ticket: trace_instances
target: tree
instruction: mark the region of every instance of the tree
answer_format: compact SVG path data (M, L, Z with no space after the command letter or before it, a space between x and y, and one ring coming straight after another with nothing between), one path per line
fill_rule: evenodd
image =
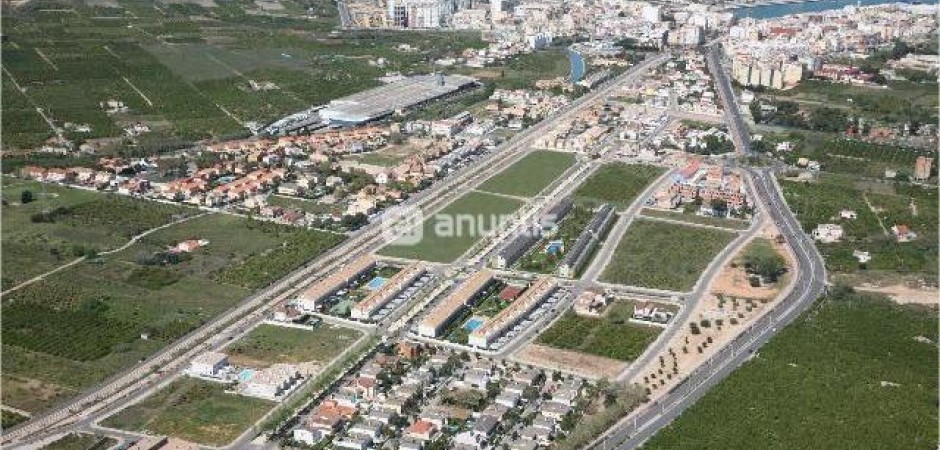
M755 123L761 123L763 119L761 110L761 106L759 100L755 99L749 103L749 109L753 119Z
M30 203L34 200L34 196L31 190L24 190L21 194L21 204L26 204Z
M786 267L786 262L784 258L768 244L758 242L748 248L744 258L744 264L747 272L758 275L772 282L776 280L784 271Z
M728 206L727 201L720 199L715 199L710 201L710 206L715 216L722 217L726 216L728 210Z

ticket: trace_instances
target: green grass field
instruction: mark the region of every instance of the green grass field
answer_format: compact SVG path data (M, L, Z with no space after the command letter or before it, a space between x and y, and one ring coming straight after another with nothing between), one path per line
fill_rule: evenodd
M575 191L575 199L582 203L593 205L604 203L609 203L619 210L625 210L643 190L665 172L665 169L659 167L646 165L632 165L621 163L611 163L600 168Z
M796 150L782 155L788 163L793 164L803 157L820 162L822 172L868 177L874 179L883 179L886 170L893 170L903 177L911 177L917 156L933 157L934 151L902 147L894 145L872 143L842 138L832 138L831 135L808 133L792 133L789 140L796 143Z
M172 436L203 445L220 446L228 444L246 430L272 408L276 404L263 400L224 392L226 385L185 377L177 380L138 403L130 406L101 422L103 426L132 431L147 431L158 434Z
M290 208L299 210L307 213L320 214L329 213L336 210L342 210L341 206L327 205L310 200L274 195L267 197L267 203L272 206L279 206L285 208Z
M352 346L355 341L361 337L362 333L356 330L323 323L312 330L306 330L263 324L253 330L249 334L235 342L225 350L233 360L256 367L265 367L272 364L285 363L317 362L325 365L346 349Z
M549 151L534 151L503 171L487 180L477 188L481 191L524 197L532 197L541 192L574 163L575 154Z
M68 188L54 185L43 186L37 182L4 177L2 216L3 269L2 286L6 289L70 261L84 254L87 249L102 251L119 247L140 232L168 223L179 217L194 214L197 210L119 196ZM44 211L49 211L53 221L38 222L33 220ZM23 191L31 192L35 200L26 204L20 204Z
M654 341L661 331L658 327L635 324L628 322L633 313L633 302L618 301L609 305L603 316L598 318L580 316L569 311L536 338L538 343L566 350L571 350L623 361L633 361Z
M700 228L656 221L638 219L633 222L621 240L611 260L600 277L605 282L685 292L692 289L704 270L712 260L735 237L733 233L710 229Z
M96 263L80 263L3 297L4 324L2 331L4 360L2 403L32 412L38 412L136 363L242 300L256 288L273 280L314 257L339 240L339 236L224 215L208 215L155 232L123 251L103 257ZM157 266L147 262L153 254L186 239L207 239L210 243L176 264Z
M117 440L109 437L82 433L71 433L43 447L44 450L105 450L117 444Z
M533 87L535 81L542 79L549 79L557 77L566 77L570 71L570 64L564 47L559 46L531 53L527 53L511 59L504 64L499 66L487 67L482 69L464 68L461 72L478 77L497 88L508 89L529 89Z
M745 220L730 218L700 216L693 213L685 213L681 211L673 211L649 208L645 208L641 210L641 216L657 218L663 218L683 222L695 224L707 225L738 230L744 230L750 227L750 222Z
M937 83L914 83L903 81L888 82L888 89L808 80L793 89L784 91L774 91L774 95L813 106L820 105L843 108L853 111L853 115L860 114L868 118L892 122L906 122L912 119L925 123L936 123L938 102L937 96L938 88Z
M670 450L713 448L782 450L799 448L840 449L932 449L937 447L937 310L932 308L896 305L884 299L856 294L838 294L821 300L794 323L783 330L752 359L710 391L668 427L644 444L644 448ZM918 342L916 337L925 337L932 342Z
M0 428L5 430L10 428L20 423L27 421L29 417L10 411L6 410L2 410L0 413Z
M820 223L836 223L843 226L845 236L842 242L830 244L818 244L830 271L843 273L916 275L936 283L938 243L938 195L936 189L900 184L865 184L847 177L829 175L819 177L814 183L781 182L785 199L800 221L805 231L810 232ZM890 234L890 228L897 224L907 224L919 237L912 242L898 243ZM872 258L864 267L852 255L854 250L870 251ZM856 211L857 219L840 219L839 212L844 209Z
M409 245L400 239L387 245L380 250L380 254L393 257L406 258L445 263L452 262L468 250L486 234L504 221L521 206L521 202L513 199L481 192L470 192L455 200L433 216L425 219L422 225L422 238L416 245Z

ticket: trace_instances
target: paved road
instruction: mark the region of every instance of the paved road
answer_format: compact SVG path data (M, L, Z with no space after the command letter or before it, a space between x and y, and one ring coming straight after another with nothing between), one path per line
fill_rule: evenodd
M752 356L755 351L771 339L774 334L795 319L819 297L824 294L826 278L823 260L809 237L804 233L781 197L772 173L765 170L749 170L758 195L769 210L772 219L793 248L799 266L793 290L778 304L690 375L687 379L655 403L648 406L619 424L606 439L597 444L594 448L626 450L635 449L661 429L670 423L709 390Z
M607 266L625 232L632 222L637 214L641 211L647 200L659 186L675 173L675 169L670 169L664 173L639 194L629 207L619 215L613 228L609 231L605 240L598 244L600 248L588 267L583 272L581 279L589 283L597 282L603 268Z
M358 255L376 250L383 245L382 224L378 223L366 227L353 234L349 240L247 299L242 303L122 374L117 375L70 401L6 432L2 437L4 446L24 445L41 440L46 435L74 428L96 417L102 417L149 390L152 385L166 378L167 373L177 370L199 353L230 339L263 320L267 309L282 301L292 297L304 285L336 269ZM406 200L406 205L423 208L427 214L442 208L455 198L516 161L529 152L534 141L557 124L566 122L599 99L605 98L613 89L665 61L669 55L661 54L649 58L598 89L577 99L561 111L514 136L499 149L482 158L464 173L441 181Z
M635 449L672 421L714 386L747 360L779 330L791 322L826 291L826 276L824 262L813 242L803 230L783 199L772 170L748 168L745 173L753 187L759 209L768 215L794 251L798 265L792 290L780 302L692 373L680 384L655 402L642 408L615 425L602 440L596 443L593 448L627 450ZM720 63L717 48L713 48L708 54L708 62L719 86L719 95L724 103L726 116L738 152L749 154L749 137L735 102L727 75Z

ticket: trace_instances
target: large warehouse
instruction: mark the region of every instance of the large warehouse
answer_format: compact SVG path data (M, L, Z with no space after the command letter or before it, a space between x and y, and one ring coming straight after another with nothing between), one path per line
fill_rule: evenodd
M446 75L435 74L406 77L388 84L331 101L319 114L323 121L333 125L355 125L385 117L397 111L412 108L433 100L476 86L477 80L471 77L460 75Z

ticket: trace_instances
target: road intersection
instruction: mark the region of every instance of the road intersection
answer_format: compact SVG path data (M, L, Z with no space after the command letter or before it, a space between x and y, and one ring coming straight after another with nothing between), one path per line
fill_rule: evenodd
M347 241L269 286L176 342L124 372L115 376L69 401L4 433L1 444L10 447L28 447L53 435L84 429L90 424L116 411L128 403L153 391L155 386L179 374L194 356L207 350L220 348L265 319L270 308L296 295L303 287L335 270L359 255L377 250L386 243L382 231L389 224L375 223L352 234ZM648 58L613 80L574 101L564 109L515 136L462 173L446 178L408 199L403 205L421 208L425 214L432 214L484 180L506 168L532 151L535 140L558 124L569 121L582 111L608 96L613 90L666 61L668 54L657 54Z
M710 358L678 385L654 402L643 406L619 422L591 446L595 449L631 450L637 448L661 429L667 426L713 387L746 361L781 329L794 320L818 298L825 294L827 282L824 261L810 238L803 230L783 199L772 168L748 168L744 169L757 201L759 211L764 211L794 252L797 263L795 280L782 300ZM748 155L750 138L736 102L717 47L712 47L708 54L708 63L719 89L719 95L724 107L725 117L739 154Z

